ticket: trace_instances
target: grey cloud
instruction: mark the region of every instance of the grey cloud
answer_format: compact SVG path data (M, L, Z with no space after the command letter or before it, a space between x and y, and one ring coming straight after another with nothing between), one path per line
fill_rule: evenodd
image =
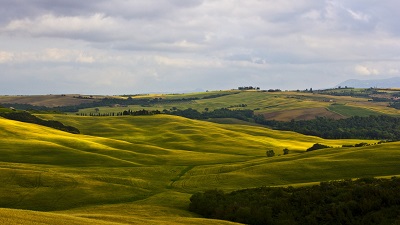
M14 76L6 81L15 84L20 80L29 80L34 85L29 89L32 93L35 86L54 86L76 92L90 86L87 91L103 90L128 92L133 89L144 92L157 91L186 90L191 85L200 85L192 88L214 89L230 88L242 85L257 85L272 88L306 88L311 81L323 86L333 85L356 74L362 68L376 68L379 74L370 72L371 76L400 75L398 65L400 48L399 29L397 22L400 18L396 10L400 8L400 2L396 0L377 1L373 0L298 0L263 1L253 0L244 1L238 0L158 0L112 0L69 0L2 0L0 10L0 76ZM63 48L72 50L61 57L56 54L63 54ZM44 54L50 49L55 50L49 55ZM72 73L76 75L73 80L69 79Z

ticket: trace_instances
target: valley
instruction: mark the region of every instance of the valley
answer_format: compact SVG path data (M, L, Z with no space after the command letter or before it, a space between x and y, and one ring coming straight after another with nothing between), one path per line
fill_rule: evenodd
M206 219L188 210L190 198L194 193L212 189L218 189L227 192L248 188L263 187L302 187L329 181L367 177L382 177L387 178L400 175L400 162L399 141L378 143L381 140L355 139L328 139L287 131L274 130L250 121L227 118L196 120L168 114L137 116L89 116L84 114L95 113L94 108L85 108L76 113L47 113L32 111L33 115L44 120L53 120L78 129L81 133L73 134L36 124L21 122L0 117L1 152L0 157L0 216L0 223L15 224L50 224L55 220L65 224L234 224L226 221ZM226 107L233 110L248 108L261 115L280 112L293 112L293 117L276 114L287 121L304 114L321 113L316 108L324 108L343 117L358 115L368 116L376 114L398 116L397 110L378 104L369 107L365 98L334 96L332 102L323 100L332 98L327 95L291 92L273 93L246 91L226 91L227 94L215 97L215 93L206 93L165 96L161 98L199 98L195 100L146 106L145 109L159 110L182 109L190 108L202 111L206 108L210 111ZM130 105L126 107L98 107L98 113L109 113L121 110L141 110L144 106ZM313 151L306 151L317 142L332 147ZM276 156L266 157L266 150L273 150ZM360 143L367 143L361 147L346 147ZM283 149L288 149L289 153L285 155ZM214 97L203 99L210 94Z

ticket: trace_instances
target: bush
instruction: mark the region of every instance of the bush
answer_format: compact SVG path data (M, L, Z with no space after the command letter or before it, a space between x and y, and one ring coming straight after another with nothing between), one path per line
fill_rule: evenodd
M275 156L275 152L272 150L268 150L267 149L266 154L268 157L272 157Z
M331 148L331 146L324 145L322 144L317 143L315 144L311 147L307 149L307 151L311 151L321 149L327 148Z
M289 150L290 149L287 148L283 149L284 156L285 155L289 154Z

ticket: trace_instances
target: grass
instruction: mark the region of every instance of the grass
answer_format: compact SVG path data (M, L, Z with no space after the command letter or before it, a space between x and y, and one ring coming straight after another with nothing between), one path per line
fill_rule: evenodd
M253 160L250 160L245 162L226 165L212 165L198 166L188 173L178 182L173 183L175 186L183 190L201 190L204 184L211 188L218 188L230 191L242 188L243 184L254 187L265 186L274 186L300 184L304 183L326 181L334 179L343 179L361 177L381 176L383 171L393 176L400 172L396 162L400 159L400 155L397 149L399 144L397 143L370 147L346 149L329 149L317 152Z
M27 104L44 106L51 107L71 105L75 105L83 103L87 103L95 101L95 99L100 98L105 96L94 96L94 99L88 99L74 98L74 96L80 96L78 95L23 95L21 96L0 96L0 104L3 103L10 103Z
M0 223L11 224L51 224L58 220L60 224L213 224L232 224L224 221L202 219L187 211L190 195L195 192L211 188L220 188L228 191L259 186L300 185L327 180L371 176L390 176L400 174L398 142L358 148L335 148L305 153L306 149L316 143L338 147L344 144L353 144L362 142L375 143L369 140L328 140L291 132L277 131L251 125L219 124L165 115L133 117L88 117L54 114L37 115L45 119L53 119L78 128L83 134L71 134L45 127L0 118L0 137L2 141L0 159ZM273 149L278 155L269 159L264 154L267 149ZM283 148L289 148L289 155L282 155Z
M137 96L135 97L175 99L184 98L200 98L197 100L182 102L157 104L147 106L135 105L131 105L127 107L98 107L100 113L115 113L122 112L129 109L135 111L144 109L151 110L169 110L173 108L182 109L192 108L202 112L207 108L211 111L219 108L242 109L247 109L254 110L256 114L263 114L267 115L269 119L283 120L288 121L292 119L312 119L316 116L324 116L336 118L342 118L336 113L343 113L343 116L362 115L375 115L379 114L398 115L398 110L392 109L387 107L387 103L374 102L370 102L365 98L358 98L346 96L333 96L321 94L294 92L277 92L271 93L267 92L247 91L219 91L215 92L210 92L183 94ZM96 113L95 108L87 108L79 111L78 114L83 113L87 114ZM202 99L203 97L213 95L219 95L220 94L226 94L226 95L214 98ZM237 107L243 103L246 107ZM331 112L325 110L325 108L331 109ZM334 106L331 105L334 101Z
M0 208L0 223L10 225L18 225L22 224L27 225L42 225L46 224L69 225L93 224L106 225L140 224L168 224L177 225L196 224L200 225L204 224L208 224L212 225L217 224L221 225L238 224L231 222L190 217L186 216L179 216L174 212L174 217L164 212L165 208L156 206L140 207L130 206L125 205L122 207L112 207L100 209L91 208L89 213L84 210L75 212L62 212L56 213L32 211L28 210L10 209ZM161 213L161 216L156 216L152 215L144 216L140 213L150 211L156 213Z
M280 112L265 113L263 114L264 118L269 120L272 119L279 121L304 120L311 120L316 118L317 117L324 117L328 118L337 119L345 118L345 116L329 110L326 108L309 108L307 109L298 109L279 111Z
M375 115L373 116L383 115L383 113L381 113L368 109L359 107L351 106L343 104L333 104L328 107L328 109L331 111L337 113L346 117L356 116L367 117L365 116Z

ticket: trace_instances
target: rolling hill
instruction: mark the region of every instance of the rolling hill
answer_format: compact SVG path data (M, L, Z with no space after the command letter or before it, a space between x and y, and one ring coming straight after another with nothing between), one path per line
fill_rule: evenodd
M187 211L190 195L194 192L212 188L228 190L261 186L302 185L328 180L372 176L391 176L400 174L398 163L400 159L397 142L356 148L334 148L305 153L306 149L317 142L336 147L363 142L373 143L376 141L360 140L327 140L315 137L247 125L218 124L165 115L148 116L100 117L89 117L54 114L43 114L38 116L44 119L56 120L79 129L82 134L72 134L46 127L0 118L0 138L2 142L0 158L0 222L35 224L80 224L92 223L101 224L232 224L224 221L201 219L196 215ZM265 150L273 149L278 155L274 157L265 157ZM289 155L281 155L283 148L290 148Z

